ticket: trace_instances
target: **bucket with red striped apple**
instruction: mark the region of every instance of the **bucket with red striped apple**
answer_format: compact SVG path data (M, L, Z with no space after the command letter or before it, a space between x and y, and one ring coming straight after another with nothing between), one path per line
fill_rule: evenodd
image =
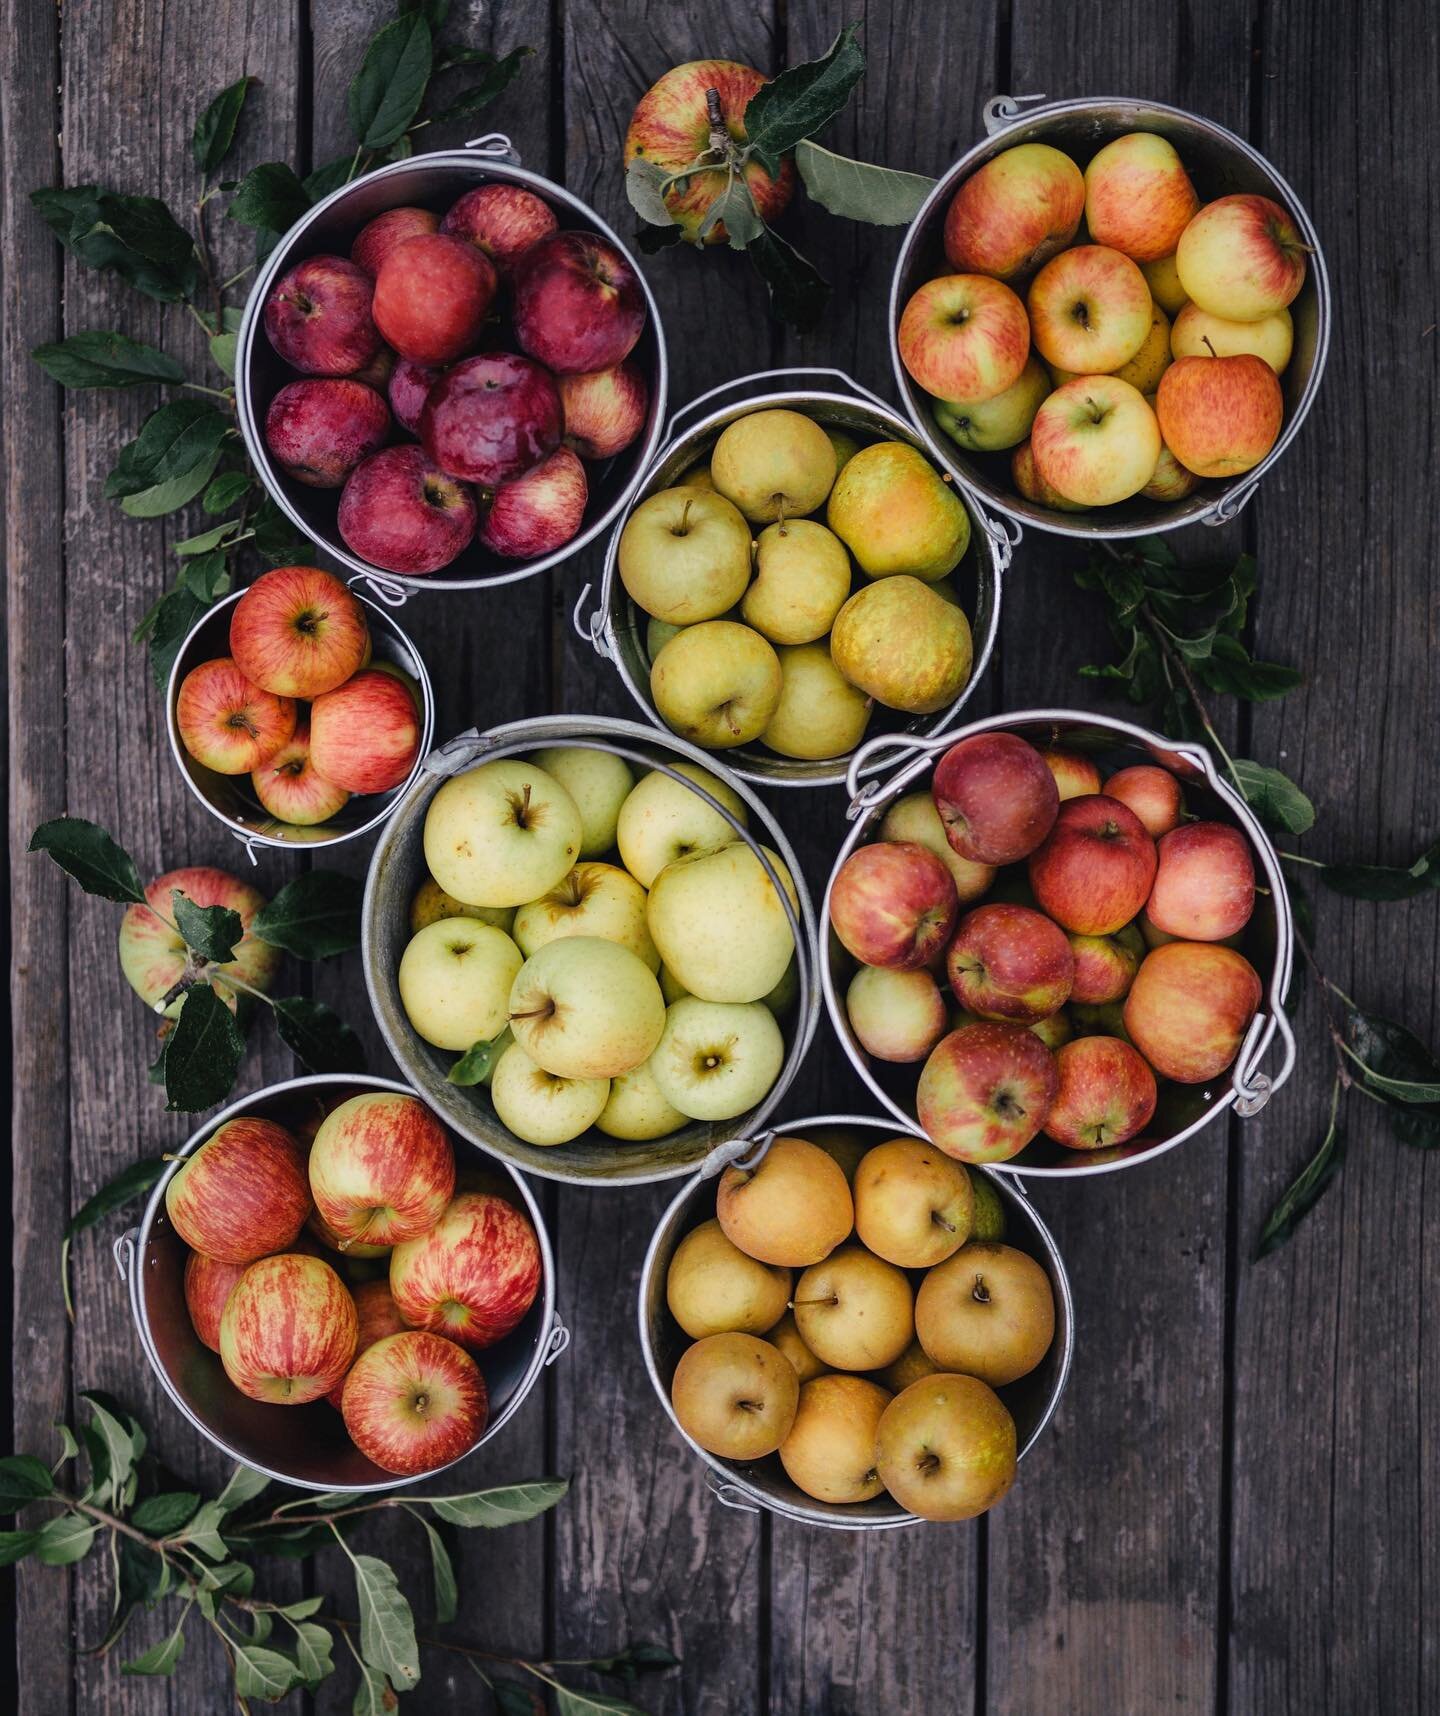
M325 1075L299 1078L266 1087L232 1104L196 1131L179 1150L152 1194L140 1223L115 1242L116 1261L127 1284L140 1346L170 1399L193 1427L225 1455L282 1483L320 1492L365 1492L396 1488L431 1477L496 1437L514 1417L545 1369L568 1345L568 1331L556 1314L553 1254L542 1211L524 1178L503 1164L480 1160L457 1145L457 1189L493 1192L520 1213L533 1231L540 1258L540 1285L524 1317L500 1341L472 1354L484 1382L489 1411L481 1435L447 1461L418 1476L397 1476L366 1457L349 1437L339 1411L322 1398L300 1405L280 1405L248 1397L229 1379L218 1354L197 1335L186 1296L185 1275L190 1251L175 1229L166 1210L166 1190L185 1162L225 1125L244 1116L270 1121L301 1137L310 1135L324 1114L350 1098L374 1092L414 1097L406 1085L374 1077ZM295 1247L326 1258L357 1287L361 1278L386 1278L384 1258L346 1258L303 1231Z

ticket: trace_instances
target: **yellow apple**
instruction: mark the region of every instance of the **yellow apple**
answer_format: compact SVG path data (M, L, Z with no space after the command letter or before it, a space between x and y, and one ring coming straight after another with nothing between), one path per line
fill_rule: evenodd
M581 747L549 747L536 752L533 760L569 792L582 816L581 858L598 858L614 848L618 811L636 782L629 763L610 752Z
M704 768L684 760L670 764L682 781L658 769L644 776L625 800L618 819L616 839L623 864L647 890L661 870L669 863L692 852L726 844L737 837L733 827L706 799L713 799L744 827L748 825L748 809L735 789ZM697 786L707 797L692 789Z
M707 749L723 749L744 745L760 737L778 705L782 687L781 665L772 644L749 626L728 621L716 620L688 626L664 645L651 667L650 690L659 714L676 733Z
M1293 347L1293 318L1286 307L1256 321L1233 321L1214 315L1191 302L1181 311L1171 332L1171 349L1174 357L1230 356L1248 353L1261 357L1279 375L1283 374L1289 362Z
M780 1460L790 1480L811 1497L830 1504L855 1504L879 1495L883 1487L875 1465L876 1435L881 1418L892 1397L874 1381L859 1376L821 1375L800 1386L798 1405L792 1428L779 1447Z
M439 788L427 811L424 829L424 852L431 875L446 892L471 904L496 907L518 906L555 885L577 860L584 831L580 811L566 789L543 769L515 759L500 759L453 776Z
M548 943L569 936L590 936L624 945L656 973L661 961L649 934L646 919L646 891L626 870L605 863L591 862L576 865L558 884L537 899L520 907L514 916L513 937L526 958Z
M921 1518L939 1521L973 1518L999 1502L1013 1485L1017 1462L1017 1440L1014 1422L1005 1406L986 1383L968 1375L939 1373L916 1380L889 1403L876 1429L876 1462L878 1474L896 1502Z
M894 1362L916 1334L911 1283L902 1271L859 1245L846 1245L805 1271L797 1283L792 1307L803 1339L820 1360L838 1371L872 1371Z
M682 1428L701 1447L722 1459L750 1462L775 1451L790 1433L798 1405L799 1381L789 1361L770 1343L746 1333L726 1332L703 1337L682 1354L671 1383L671 1401Z
M821 1261L850 1234L855 1218L850 1189L843 1171L829 1154L802 1137L776 1136L753 1168L731 1163L722 1173L716 1195L716 1215L725 1234L742 1250L764 1262L802 1268Z
M625 590L640 608L657 619L683 626L713 618L734 606L746 589L750 574L751 532L736 506L722 495L688 487L661 491L644 499L634 510L622 530L617 563Z
M512 1042L496 1061L490 1082L490 1092L497 1116L509 1130L524 1141L539 1146L556 1146L578 1137L596 1122L608 1099L609 1079L573 1079L556 1076L537 1065L517 1042Z
M851 564L844 545L832 531L812 520L798 518L768 525L757 538L755 562L758 573L744 595L740 608L744 621L776 645L793 645L813 641L827 634L837 612L851 591Z
M860 745L874 705L864 691L850 684L836 667L827 642L819 642L778 648L782 677L781 698L760 740L780 755L796 759L821 760L844 756Z
M416 933L401 956L397 979L401 1001L411 1025L424 1040L442 1049L463 1052L479 1041L490 1041L505 1028L510 990L523 964L522 952L505 932L470 918L441 919Z
M595 1121L596 1129L608 1136L629 1141L650 1141L670 1134L686 1124L686 1117L670 1104L654 1079L649 1060L611 1079L606 1104Z
M732 501L749 521L762 523L809 514L821 505L836 479L836 452L822 426L800 413L784 409L768 409L748 413L727 425L711 452L710 471L717 490Z
M788 1269L766 1266L742 1252L726 1238L717 1220L711 1219L688 1232L675 1249L667 1273L666 1294L669 1311L683 1330L693 1338L730 1331L763 1335L785 1315L793 1277Z
M974 654L970 625L963 611L945 602L920 580L909 576L886 577L857 591L842 608L832 630L830 648L835 665L848 681L886 706L916 714L936 713L955 700L969 679Z
M1032 353L1016 382L1002 393L984 401L937 401L934 407L935 419L941 430L962 449L974 452L1003 450L1013 447L1027 436L1036 411L1053 386L1045 365Z
M968 546L971 526L968 513L952 487L921 452L904 441L879 441L858 451L836 480L827 505L827 525L848 547L862 571L872 579L904 574L930 582L944 577L958 565Z
M747 843L734 842L675 859L654 879L646 906L650 933L666 968L691 995L706 1001L737 1003L759 1001L780 982L796 946L782 899L754 850ZM768 848L762 848L794 905L798 900L785 864Z
M928 1269L955 1253L969 1238L973 1215L973 1195L966 1169L929 1143L914 1138L895 1138L870 1149L857 1170L854 1185L856 1233L865 1246L884 1260L905 1269Z
M655 1050L665 1026L665 1005L654 973L635 953L617 943L591 936L568 936L544 944L525 961L512 985L509 997L509 1023L518 1044L547 1072L569 1079L609 1079L640 1065Z

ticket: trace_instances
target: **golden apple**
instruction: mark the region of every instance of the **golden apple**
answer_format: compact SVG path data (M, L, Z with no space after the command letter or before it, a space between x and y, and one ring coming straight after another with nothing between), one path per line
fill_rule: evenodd
M805 1342L821 1361L836 1370L867 1371L879 1369L898 1358L915 1334L914 1297L909 1280L901 1270L858 1245L846 1245L805 1271L796 1285L793 1303L797 1326Z
M879 1475L896 1502L921 1518L944 1521L972 1518L996 1504L1012 1487L1017 1467L1017 1441L1014 1420L990 1387L974 1376L940 1373L919 1379L890 1402L876 1429L876 1462Z
M748 1462L774 1452L789 1434L796 1415L800 1384L791 1363L773 1344L746 1333L724 1332L698 1339L680 1358L671 1385L672 1406L683 1429L698 1445L720 1458Z
M664 490L645 498L632 512L621 534L617 565L627 594L650 616L683 627L714 618L736 605L745 590L751 570L751 533L745 519L727 497L694 487Z
M768 1333L767 1339L790 1361L801 1385L826 1372L825 1367L806 1345L801 1337L792 1312L788 1312Z
M957 567L969 544L971 528L968 512L952 487L917 449L905 442L880 441L863 448L847 463L831 491L826 514L828 527L844 542L865 574L873 579L905 574L932 583Z
M723 1231L741 1250L763 1262L803 1268L822 1260L851 1233L855 1214L850 1188L842 1170L828 1153L800 1137L777 1136L753 1168L731 1163L721 1175L716 1196L716 1214Z
M828 643L823 641L778 648L782 679L780 700L761 736L761 742L784 757L808 760L822 760L844 756L857 747L864 736L874 706L871 697L851 684L836 667Z
M798 1406L790 1433L779 1446L779 1457L789 1479L809 1496L829 1504L855 1504L879 1495L883 1487L875 1465L876 1434L882 1416L892 1397L874 1381L856 1376L822 1375L800 1386Z
M1015 1381L1033 1371L1048 1351L1054 1336L1055 1318L1052 1286L1043 1267L1026 1253L1004 1244L972 1240L923 1278L915 1303L916 1334L927 1353L944 1370L975 1376L998 1388Z
M851 590L851 565L844 545L831 530L812 520L798 517L766 526L757 539L755 559L757 573L740 603L743 620L776 645L797 645L824 637Z
M729 1331L762 1334L774 1326L786 1312L793 1277L788 1269L767 1266L746 1255L726 1237L717 1220L710 1219L688 1232L675 1249L667 1272L666 1293L668 1308L681 1328L693 1338Z
M1035 413L1052 388L1050 376L1044 364L1032 353L1016 382L1002 393L983 401L937 401L933 409L937 426L957 445L968 451L996 451L1014 447L1028 435Z
M903 1269L928 1269L952 1255L969 1239L973 1216L973 1192L964 1167L927 1142L912 1138L896 1138L874 1146L859 1164L854 1181L854 1217L857 1236L874 1254Z
M822 504L836 478L836 453L823 427L804 415L784 408L751 412L731 422L721 434L711 453L710 470L716 489L734 503L749 521L765 523L812 513Z
M760 737L779 704L783 683L780 662L772 645L753 628L730 621L714 620L686 627L665 644L651 665L650 690L658 712L675 732L708 750L742 746Z

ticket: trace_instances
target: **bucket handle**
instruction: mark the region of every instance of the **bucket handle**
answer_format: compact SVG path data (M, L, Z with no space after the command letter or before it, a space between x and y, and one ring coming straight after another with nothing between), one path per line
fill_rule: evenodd
M481 734L477 728L472 728L461 733L428 754L423 760L422 767L427 773L444 778L452 776L467 768L494 747L496 741L488 735Z
M1246 506L1258 488L1258 481L1253 481L1239 489L1221 497L1214 507L1202 516L1200 522L1211 527L1224 525L1233 521Z
M767 1130L752 1138L744 1137L728 1140L711 1149L700 1163L699 1174L702 1180L713 1178L733 1164L748 1169L757 1167L766 1155L776 1135L773 1130ZM742 1160L752 1148L756 1153L747 1160Z
M892 409L885 400L840 369L826 366L787 366L764 371L756 371L724 382L702 393L672 413L665 434L666 443L673 441L681 425L702 407L711 401L758 383L767 383L780 377L824 377L841 382L852 395L870 402L887 411Z
M553 1319L543 1363L547 1368L555 1363L567 1349L571 1342L571 1331L557 1316Z
M1256 1014L1236 1060L1231 1082L1235 1093L1235 1110L1241 1117L1248 1118L1258 1114L1289 1078L1296 1062L1296 1043L1292 1027L1282 1005L1270 1015ZM1273 1076L1260 1071L1259 1063L1268 1047L1271 1033L1268 1026L1281 1037L1282 1057L1280 1067Z
M586 617L581 616L595 586L588 581L583 587L572 611L572 627L582 642L587 644L603 659L614 659L614 652L606 637L606 618L603 606L598 607Z
M381 573L372 571L356 575L347 581L351 587L362 586L382 605L394 609L404 607L412 592L406 587L385 577Z
M1026 115L1023 110L1026 105L1033 106L1046 102L1049 98L1044 94L1015 95L997 94L987 100L982 109L982 119L987 136L993 136Z
M136 1256L138 1239L138 1228L133 1227L116 1237L113 1243L113 1255L121 1278L128 1283L130 1281Z
M706 1475L707 1485L716 1501L726 1508L745 1513L758 1514L762 1511L758 1505L744 1498L745 1492L738 1486L723 1479L711 1469Z
M258 867L257 843L254 836L245 834L235 829L230 829L232 837L243 845L250 863L252 867Z
M481 155L516 166L520 165L521 157L508 135L498 132L492 132L466 142L465 148Z
M855 821L869 808L884 789L883 783L874 780L861 788L860 781L863 774L906 761L913 757L946 749L957 741L954 732L930 735L900 732L878 735L858 748L852 757L846 776L846 787L851 799L845 813L848 821Z

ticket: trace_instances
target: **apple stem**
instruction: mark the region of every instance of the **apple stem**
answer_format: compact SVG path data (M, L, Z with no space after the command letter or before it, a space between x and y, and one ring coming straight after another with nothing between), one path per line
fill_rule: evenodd
M1207 347L1212 358L1218 355L1208 334L1202 336L1202 343Z
M528 1011L508 1014L511 1023L528 1019L541 1018L552 1016L556 1010L553 1000L547 1000L542 1006Z
M800 1300L791 1300L791 1309L819 1305L837 1306L839 1302L838 1295L831 1294L830 1296Z
M677 536L683 536L688 534L688 522L693 502L693 497L687 497L683 504L681 518L673 534Z
M706 89L706 109L710 129L709 142L711 151L728 160L732 150L732 142L725 121L718 91L714 87Z
M991 1302L991 1296L985 1284L983 1275L977 1272L975 1276L975 1284L972 1295L976 1302L984 1304Z

